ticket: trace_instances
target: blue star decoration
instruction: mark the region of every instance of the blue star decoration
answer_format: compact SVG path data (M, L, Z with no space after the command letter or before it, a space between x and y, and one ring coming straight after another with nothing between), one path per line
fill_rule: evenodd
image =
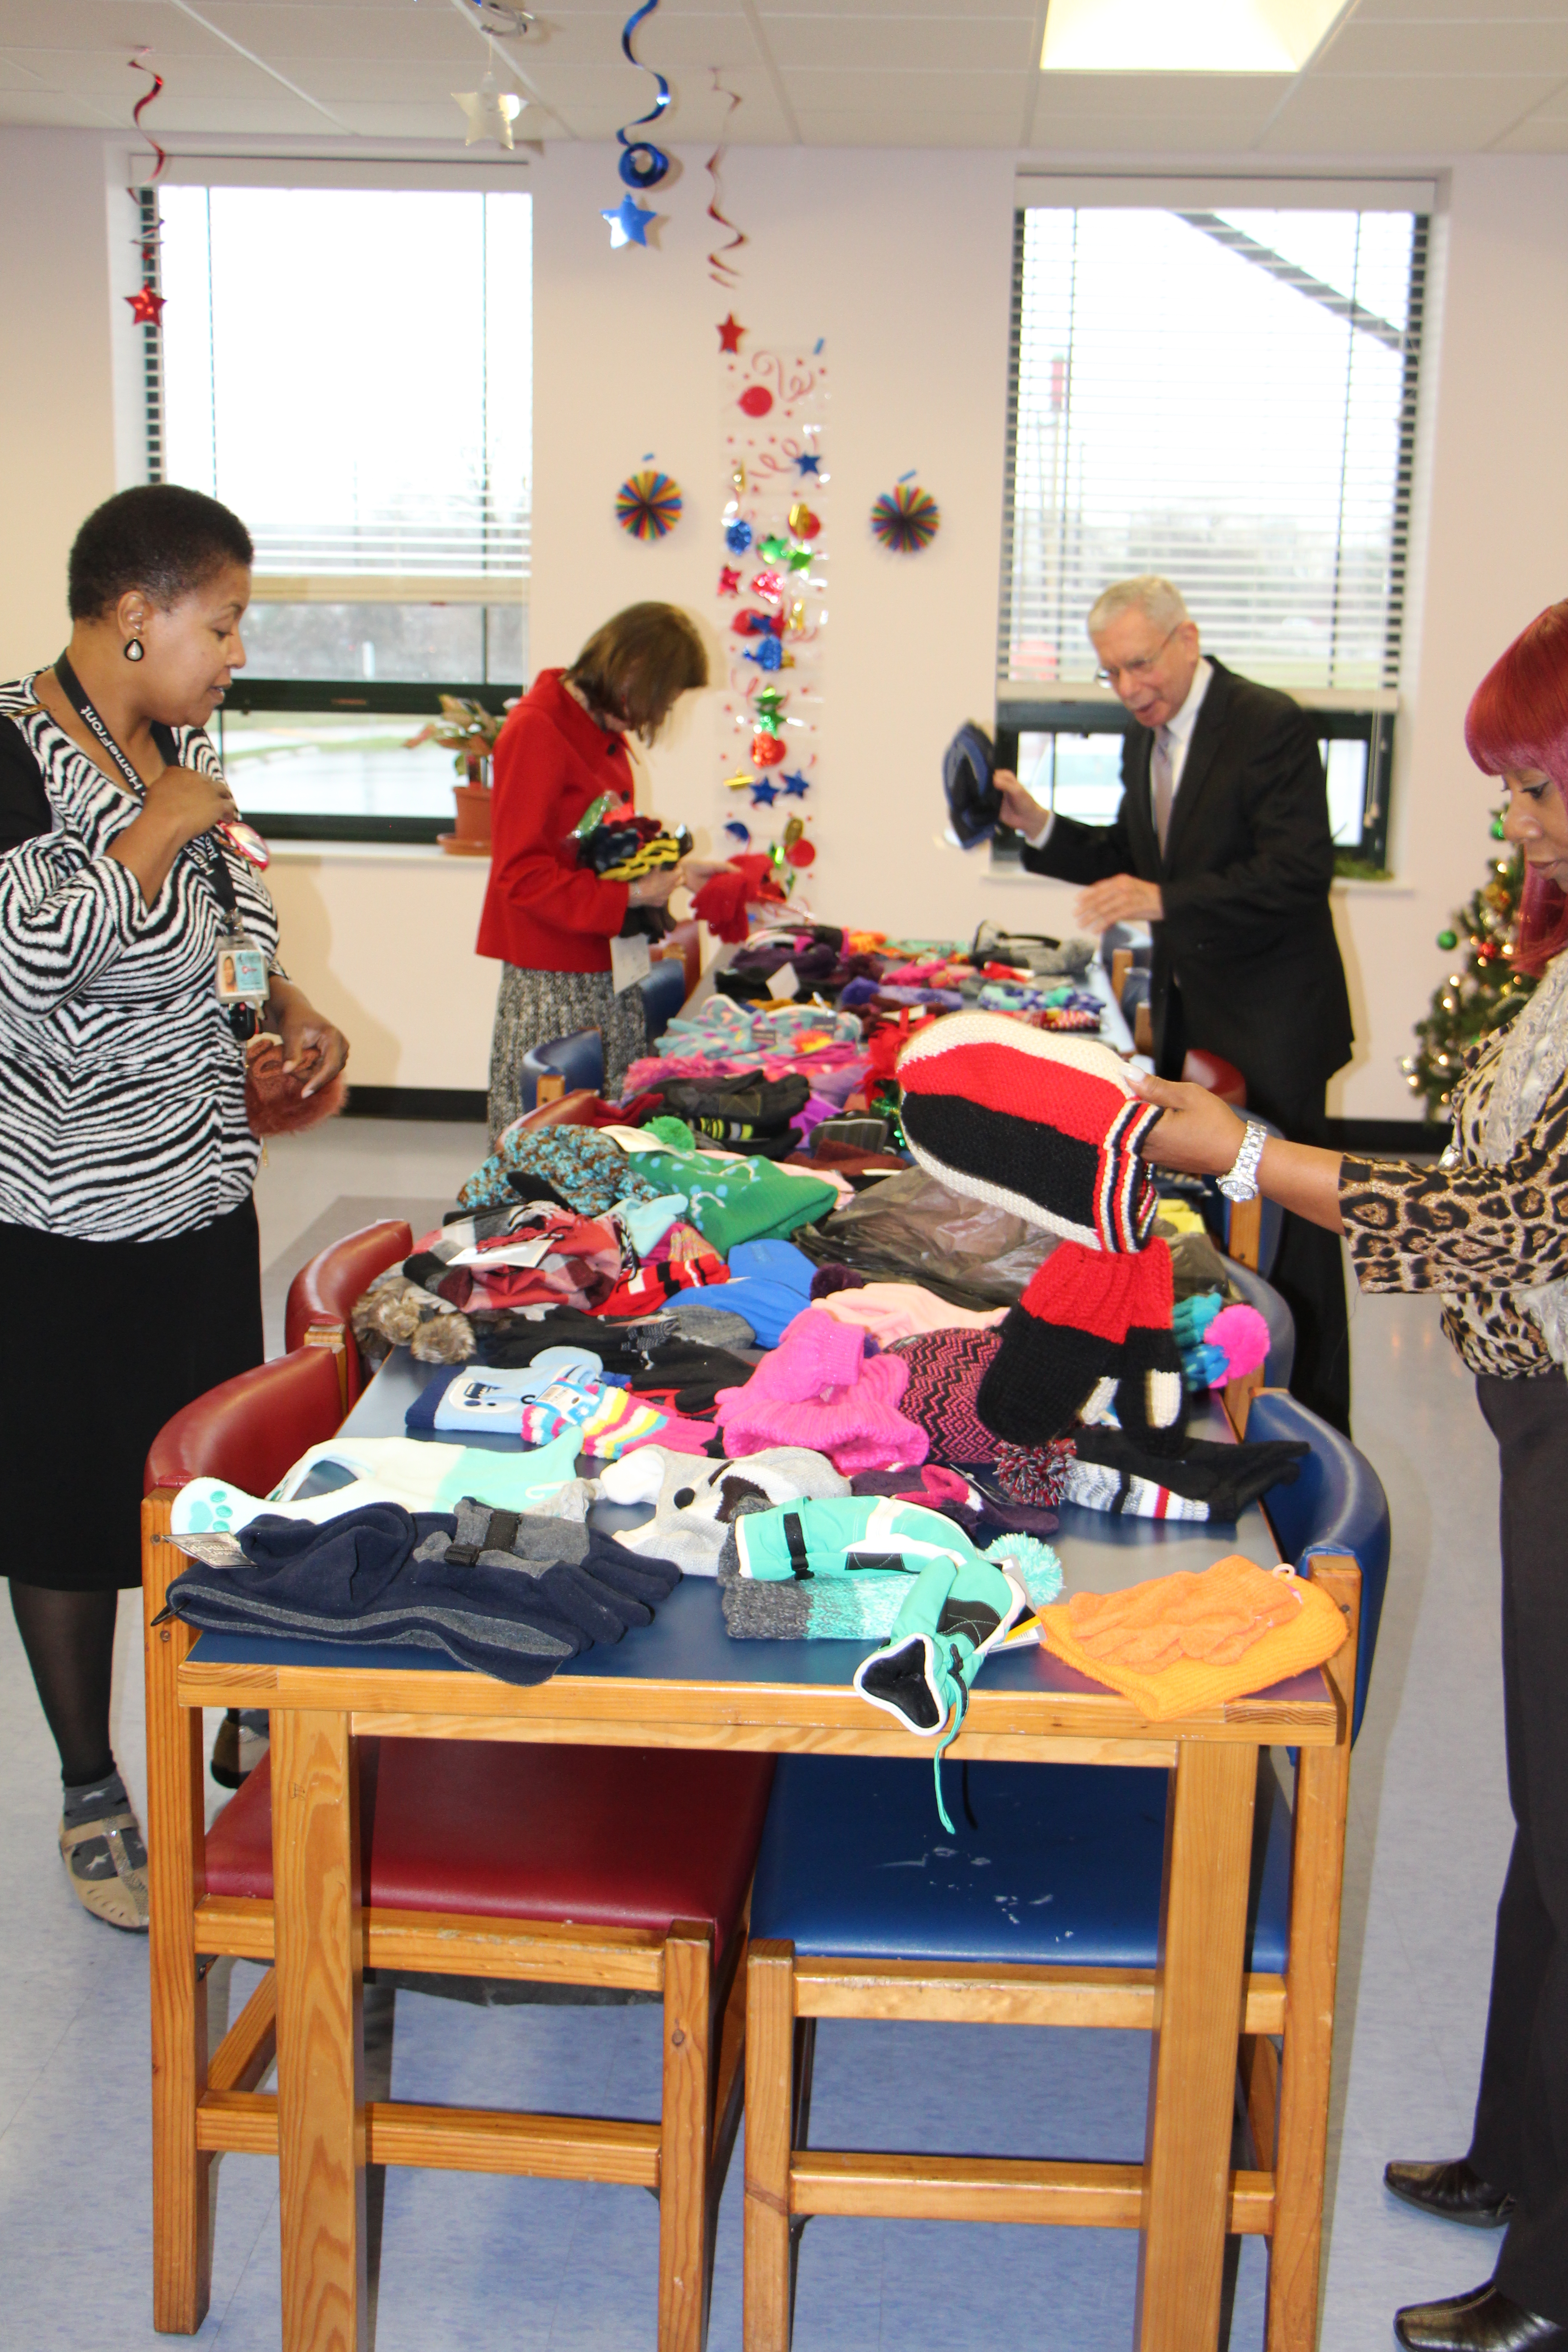
M759 781L752 786L752 805L756 806L771 806L779 793L779 787L768 781Z
M648 227L659 217L652 208L639 205L629 190L616 208L602 210L601 215L610 226L612 249L632 243L646 247Z
M794 461L799 469L802 478L818 475L821 460L820 454L804 453L795 457Z
M798 772L788 772L783 775L783 787L784 796L804 798L809 790L809 778Z

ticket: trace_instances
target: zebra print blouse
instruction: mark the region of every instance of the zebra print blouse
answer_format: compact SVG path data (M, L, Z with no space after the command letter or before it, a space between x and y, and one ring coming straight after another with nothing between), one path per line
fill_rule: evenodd
M207 1224L243 1203L253 1185L259 1148L246 1121L245 1058L214 989L217 942L228 927L202 866L211 853L205 843L183 850L151 905L129 870L106 853L141 805L83 752L34 698L32 676L0 688L0 718L13 721L38 764L51 826L0 854L0 1221L92 1242L173 1238ZM277 919L270 898L251 867L228 858L243 924L276 970ZM174 730L179 761L209 775L222 772L205 730Z

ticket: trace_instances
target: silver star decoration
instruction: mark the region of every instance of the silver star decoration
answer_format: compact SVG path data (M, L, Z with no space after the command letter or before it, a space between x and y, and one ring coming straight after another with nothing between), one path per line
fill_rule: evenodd
M514 147L512 123L523 109L524 100L513 92L499 90L493 74L487 72L477 91L450 94L468 118L465 146L493 139L509 151Z

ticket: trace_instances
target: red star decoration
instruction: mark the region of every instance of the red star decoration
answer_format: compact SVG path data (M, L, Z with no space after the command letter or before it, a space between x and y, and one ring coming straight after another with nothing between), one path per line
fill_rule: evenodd
M746 331L741 323L735 320L732 312L718 327L721 353L738 353L740 339Z
M738 570L724 566L721 572L718 593L721 594L734 594L739 593L740 583L740 575Z
M144 285L137 293L124 298L132 307L134 324L161 326L161 314L166 299L155 292L152 287Z

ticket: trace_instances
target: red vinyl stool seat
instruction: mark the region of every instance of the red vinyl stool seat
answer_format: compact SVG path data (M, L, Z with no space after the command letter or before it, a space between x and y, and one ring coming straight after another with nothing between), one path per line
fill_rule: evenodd
M361 1843L364 1901L374 1909L446 1912L667 1932L676 1918L711 1925L715 1967L721 1964L743 1909L769 1801L774 1759L767 1755L526 1743L367 1738L361 1743ZM271 1899L274 1890L269 1758L254 1771L206 1834L205 1880L208 1895Z
M1245 1081L1239 1070L1226 1060L1205 1049L1192 1047L1185 1055L1183 1071L1184 1080L1204 1087L1233 1108L1243 1109L1247 1104L1247 1092Z

